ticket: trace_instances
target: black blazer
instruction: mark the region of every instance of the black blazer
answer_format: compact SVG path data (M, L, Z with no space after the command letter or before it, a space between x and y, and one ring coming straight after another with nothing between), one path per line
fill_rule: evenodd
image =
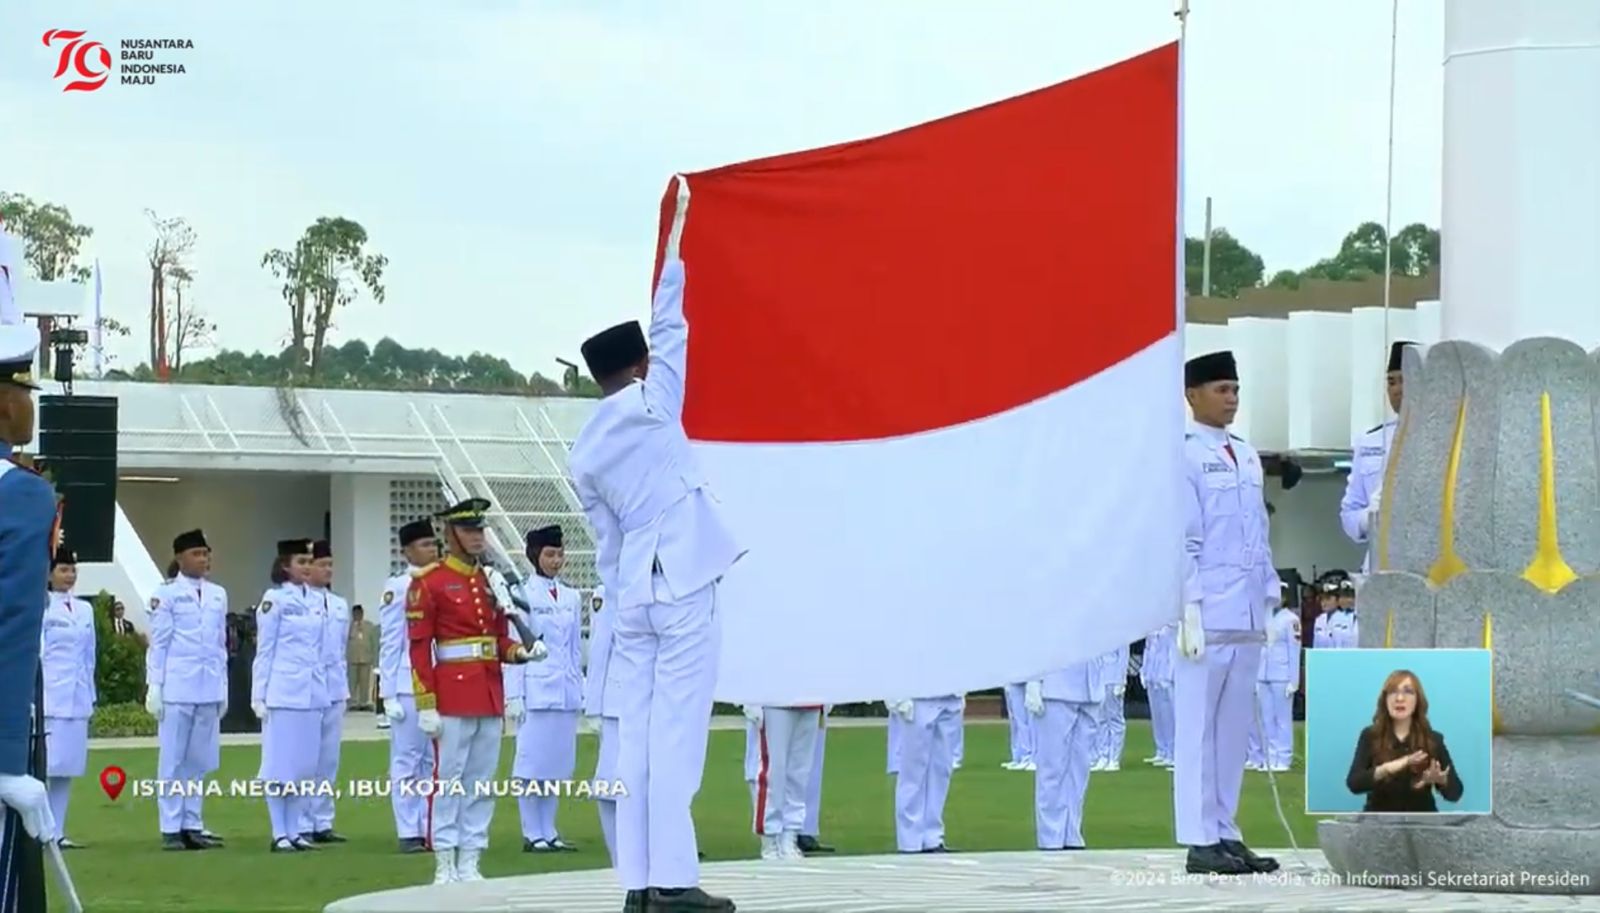
M1351 766L1347 778L1347 786L1352 793L1367 795L1363 812L1378 812L1430 813L1439 811L1433 794L1436 789L1445 800L1455 802L1460 800L1464 789L1442 734L1434 731L1432 748L1411 745L1409 737L1406 741L1390 739L1394 758L1419 750L1427 750L1431 759L1448 769L1445 784L1425 789L1415 789L1416 775L1409 772L1380 781L1376 780L1375 771L1378 765L1374 758L1372 733L1370 726L1359 733Z

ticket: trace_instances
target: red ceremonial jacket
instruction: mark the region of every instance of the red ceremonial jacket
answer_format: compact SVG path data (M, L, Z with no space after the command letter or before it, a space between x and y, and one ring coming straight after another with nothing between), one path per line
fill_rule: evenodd
M416 572L409 587L407 613L415 706L420 710L435 709L445 717L501 717L505 711L501 661L510 657L519 644L509 636L507 617L495 601L482 570L451 556Z

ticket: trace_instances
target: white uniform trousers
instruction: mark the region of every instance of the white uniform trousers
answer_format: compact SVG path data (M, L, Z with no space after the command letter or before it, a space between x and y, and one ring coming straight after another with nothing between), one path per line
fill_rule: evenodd
M335 787L341 755L343 724L347 706L347 701L336 701L322 712L319 748L316 775L317 783ZM319 795L311 797L302 806L301 833L332 830L335 816L335 801L332 795Z
M616 609L611 680L617 682L619 736L618 774L627 791L617 801L617 868L624 890L697 887L699 880L698 852L691 806L703 778L722 632L714 584L676 600ZM656 574L652 583L657 596L671 593L663 576Z
M442 727L438 742L438 775L442 790L434 799L431 840L435 851L452 849L487 850L489 830L496 800L489 790L498 768L502 731L501 716L465 717L441 716Z
M1170 762L1174 756L1174 727L1173 690L1170 684L1160 683L1149 686L1147 692L1149 704L1152 733L1155 745L1155 757L1161 760Z
M1256 690L1252 700L1252 717L1249 724L1249 737L1247 743L1246 759L1247 769L1266 767L1264 744L1262 729L1263 712L1260 706L1260 682L1257 682Z
M45 721L48 795L58 834L65 835L67 814L71 791L72 779L82 775L86 767L89 718L63 718L46 716Z
M1010 733L1010 761L1014 764L1023 764L1034 760L1036 718L1025 709L1025 684L1007 684L1004 690L1005 701Z
M576 710L543 710L531 709L526 711L517 733L512 775L517 779L530 781L563 780L571 778L575 769L577 732L580 713ZM560 795L523 795L518 798L519 814L523 838L528 841L553 840L559 836L556 825Z
M954 742L951 755L952 770L959 769L962 765L964 753L964 737L965 733L964 720L964 704L958 707L959 712L958 725L954 733Z
M1242 840L1235 818L1243 780L1249 734L1255 714L1254 694L1262 643L1208 643L1198 660L1179 656L1174 665L1176 746L1174 796L1177 842L1189 846L1213 846L1223 839ZM1248 632L1207 632L1206 638L1247 636Z
M1261 759L1267 767L1289 767L1293 756L1293 731L1292 698L1287 692L1288 681L1263 681L1257 683L1256 694L1260 718L1260 731L1263 751Z
M900 749L903 731L906 724L903 718L891 711L889 715L886 729L887 735L886 769L888 774L893 775L898 774L900 766Z
M1098 738L1095 755L1100 762L1120 764L1126 741L1125 697L1108 689L1101 705L1101 722L1098 728Z
M162 720L158 723L158 779L165 782L196 783L218 768L220 759L220 716L221 702L204 704L182 703L166 703ZM161 833L171 834L186 830L203 830L201 797L197 789L179 790L186 795L157 797Z
M435 800L430 789L422 785L435 779L437 771L437 744L420 731L413 695L403 694L390 699L400 703L404 710L404 718L390 727L389 775L391 782L391 802L398 839L428 839L432 829L432 813Z
M913 719L903 725L900 739L899 764L895 793L897 849L902 852L917 852L942 846L945 840L943 814L953 768L953 752L962 721L960 697L915 699Z
M596 769L593 780L606 782L607 790L617 779L617 760L619 737L617 718L612 717L601 717ZM613 868L617 867L616 814L617 801L596 789L595 794L602 833Z
M315 781L321 748L322 710L270 708L262 729L262 759L257 778L269 784L266 801L273 839L295 839L302 833L305 809L316 797L305 794L309 785Z
M1085 846L1082 829L1084 803L1089 780L1089 770L1098 742L1097 716L1100 704L1053 700L1044 700L1044 713L1035 719L1036 743L1033 758L1036 765L1035 787L1037 844L1040 849L1052 850Z
M753 830L756 835L776 837L786 832L799 836L806 819L806 794L810 784L820 714L817 710L782 707L764 707L762 724L758 727L758 768L755 780Z
M806 809L804 822L800 834L814 837L820 836L820 811L827 725L825 716L819 712L813 759L806 794Z

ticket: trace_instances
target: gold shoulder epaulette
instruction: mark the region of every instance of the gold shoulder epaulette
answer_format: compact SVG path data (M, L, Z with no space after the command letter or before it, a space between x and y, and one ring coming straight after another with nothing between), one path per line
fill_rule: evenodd
M426 566L412 570L412 576L415 578L421 578L425 576L440 567L440 562L435 561Z

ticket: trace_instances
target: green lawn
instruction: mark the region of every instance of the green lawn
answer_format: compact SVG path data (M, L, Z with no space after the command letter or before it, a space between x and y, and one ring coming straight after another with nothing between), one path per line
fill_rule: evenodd
M206 803L206 825L229 840L227 849L183 854L160 851L154 801L125 794L115 803L102 794L97 775L103 765L121 765L132 779L154 777L154 749L92 751L89 774L77 781L70 814L70 836L90 847L65 854L85 905L93 913L128 911L263 913L320 911L325 903L353 894L428 882L432 873L432 857L396 855L389 800L341 800L337 826L352 842L315 853L268 855L268 815L260 799L212 798ZM1032 774L1002 770L998 765L1008 758L1007 726L975 722L967 728L965 766L955 774L945 820L950 846L960 851L1032 849L1034 845ZM893 852L892 778L885 774L884 728L830 729L822 819L823 837L844 852L862 854ZM1087 800L1085 835L1091 848L1172 847L1171 774L1140 763L1153 752L1147 723L1131 720L1122 772L1093 774ZM749 827L750 799L742 777L743 733L725 730L712 733L708 765L695 810L701 847L711 860L754 858L758 844ZM609 865L593 807L576 799L564 803L558 822L565 837L579 845L580 852L550 855L522 854L516 805L509 798L498 803L483 869L489 877ZM1288 845L1264 774L1248 772L1239 823L1251 842L1264 848ZM345 744L341 778L377 778L386 775L387 743L353 742ZM1277 777L1283 805L1301 846L1315 846L1314 822L1303 814L1303 774L1297 770ZM256 773L257 747L224 747L219 777L247 779ZM578 771L592 771L595 739L580 738ZM509 770L512 742L506 740L501 773Z

